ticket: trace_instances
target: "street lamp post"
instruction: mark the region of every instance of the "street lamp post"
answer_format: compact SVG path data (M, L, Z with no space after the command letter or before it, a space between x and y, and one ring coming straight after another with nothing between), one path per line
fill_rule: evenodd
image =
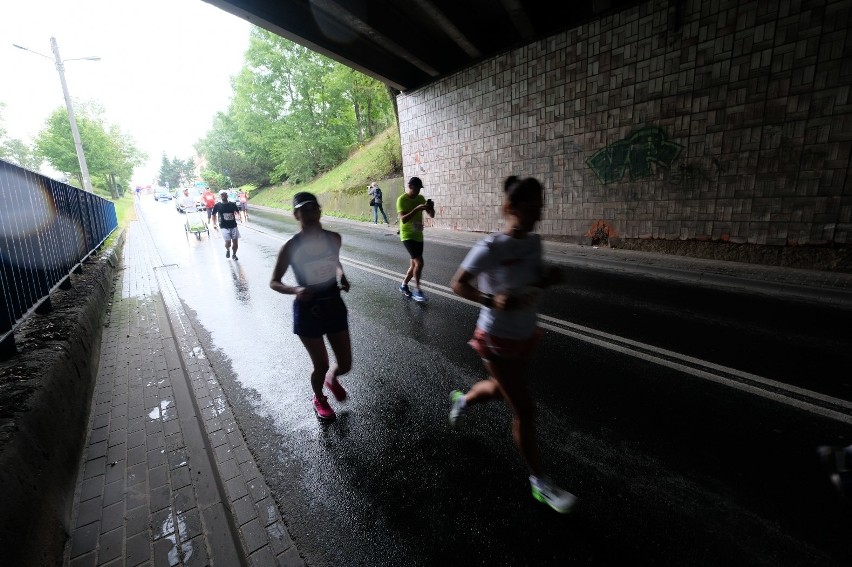
M93 190L78 128L73 109L70 95L68 90L64 72L64 62L74 60L84 60L97 61L101 58L94 56L68 59L64 61L60 57L58 45L54 37L50 37L51 47L54 57L55 65L59 75L67 110L70 125L80 168L83 186L84 190L91 193ZM47 58L52 59L50 57L17 44L12 44L17 48L28 51Z

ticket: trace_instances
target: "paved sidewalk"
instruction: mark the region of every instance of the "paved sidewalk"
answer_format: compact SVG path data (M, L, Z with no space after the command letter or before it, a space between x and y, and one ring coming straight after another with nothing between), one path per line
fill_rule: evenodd
M65 566L158 566L254 566L303 564L239 429L210 364L193 331L143 223L132 224L125 246L122 275L117 279L104 330L99 369L92 406L87 447L81 461L71 537L66 549Z

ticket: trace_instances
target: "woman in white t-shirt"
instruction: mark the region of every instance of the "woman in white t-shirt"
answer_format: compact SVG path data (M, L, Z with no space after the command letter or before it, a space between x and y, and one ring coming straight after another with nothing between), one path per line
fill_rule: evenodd
M513 439L529 468L532 493L535 498L561 513L569 513L576 501L574 495L558 487L542 474L535 432L535 409L524 374L542 333L537 324L537 305L543 287L561 282L561 272L555 266L545 270L540 236L532 232L540 219L543 202L543 187L535 178L520 179L512 175L505 181L503 211L505 222L504 231L490 235L474 245L452 279L452 289L457 295L482 304L474 335L469 343L481 357L490 378L475 383L466 394L456 390L451 393L450 423L454 426L469 405L494 400L505 400L513 411Z

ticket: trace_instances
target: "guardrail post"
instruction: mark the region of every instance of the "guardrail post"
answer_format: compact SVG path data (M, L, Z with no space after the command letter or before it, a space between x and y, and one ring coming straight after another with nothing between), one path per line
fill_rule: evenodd
M42 302L38 304L34 311L36 313L42 315L47 314L53 311L52 301L48 295Z

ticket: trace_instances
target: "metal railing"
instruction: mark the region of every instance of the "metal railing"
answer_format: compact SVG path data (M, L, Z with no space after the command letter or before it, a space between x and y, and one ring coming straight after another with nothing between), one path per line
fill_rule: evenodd
M114 203L96 195L4 161L0 160L0 260L0 290L2 294L0 305L0 357L6 357L15 352L13 332L26 318L45 304L54 290L68 282L70 273L80 271L82 262L101 245L118 225Z

